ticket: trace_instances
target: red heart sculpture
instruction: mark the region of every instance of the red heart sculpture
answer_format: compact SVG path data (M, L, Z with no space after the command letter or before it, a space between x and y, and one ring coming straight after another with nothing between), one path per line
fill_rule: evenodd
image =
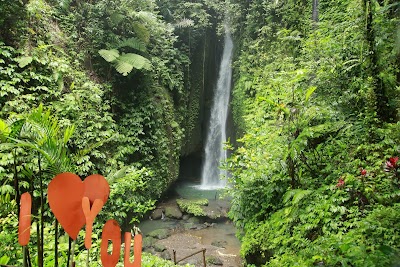
M84 182L84 189L85 187L84 196L88 197L91 205L92 206L95 200L98 199L103 200L101 201L105 204L106 203L110 193L110 188L108 183L106 179L102 176L98 174L94 174L85 178Z
M105 204L107 200L110 192L109 184L103 176L96 174L88 176L83 183L78 175L71 173L61 173L54 177L52 181L49 183L48 190L48 199L50 207L58 221L71 238L75 240L80 230L84 225L86 221L82 206L82 198L88 196L91 206L96 199L100 199Z
M82 208L82 199L84 195L84 185L78 175L71 173L61 173L53 178L48 187L48 199L50 207L58 221L71 238L75 240L80 230L85 225L85 217Z

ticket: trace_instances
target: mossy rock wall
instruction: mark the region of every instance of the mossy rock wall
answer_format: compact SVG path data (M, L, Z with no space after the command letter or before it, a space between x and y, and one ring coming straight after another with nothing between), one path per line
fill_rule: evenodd
M203 146L203 143L206 137L207 125L206 120L209 115L209 111L218 74L218 69L221 53L223 43L221 42L221 38L217 36L215 27L214 27L204 32L204 34L198 37L196 41L192 45L193 54L191 56L191 60L188 104L187 109L186 131L181 153L181 156L187 156L194 153L197 154L201 154Z

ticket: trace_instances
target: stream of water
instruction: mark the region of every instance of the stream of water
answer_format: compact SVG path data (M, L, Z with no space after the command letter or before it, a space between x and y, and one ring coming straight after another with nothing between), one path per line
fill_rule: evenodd
M220 177L226 177L227 173L226 171L219 168L220 162L226 160L227 154L223 147L223 143L227 140L226 131L226 125L228 114L228 109L230 96L232 72L231 65L233 46L232 39L228 28L225 26L225 33L223 54L220 66L219 75L216 89L214 94L208 131L207 134L205 149L205 157L202 172L200 189L206 189L221 188L226 185L226 181Z
M222 260L222 266L231 267L241 266L241 262L239 254L240 246L240 242L235 235L236 230L232 222L226 218L216 221L207 227L204 226L202 218L198 218L198 222L193 225L190 219L178 219L166 218L157 220L146 220L140 223L139 226L145 238L152 232L156 230L163 229L167 230L172 234L168 237L154 242L157 244L165 246L171 258L173 254L172 250L176 250L179 258L204 248L207 248L206 257L215 256ZM219 206L228 208L230 202L229 199L220 199L221 190L211 189L213 190L201 190L198 185L190 183L177 183L174 188L174 195L164 201L159 205L170 206L176 205L176 199L184 198L185 199L194 199L207 198L209 201L208 207L217 210ZM201 254L189 259L184 263L190 263L196 266L203 266ZM155 254L155 252L149 252Z

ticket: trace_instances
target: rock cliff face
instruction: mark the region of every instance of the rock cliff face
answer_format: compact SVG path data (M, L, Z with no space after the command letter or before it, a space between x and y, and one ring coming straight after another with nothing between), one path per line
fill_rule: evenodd
M203 139L205 138L207 122L213 92L217 78L219 62L221 57L222 45L221 38L217 36L215 26L197 37L196 42L192 44L192 49L193 53L191 57L190 76L188 97L189 99L187 108L188 118L184 143L181 155L184 157L194 153L202 155L201 154L203 146Z
M192 45L193 53L191 59L190 75L187 112L186 132L181 152L180 173L180 177L188 180L199 179L201 172L201 168L204 155L204 147L208 128L211 109L212 99L216 87L223 48L223 37L217 35L216 25L197 37L196 43ZM231 108L229 106L227 126L227 136L230 138L231 142L235 142L235 128Z

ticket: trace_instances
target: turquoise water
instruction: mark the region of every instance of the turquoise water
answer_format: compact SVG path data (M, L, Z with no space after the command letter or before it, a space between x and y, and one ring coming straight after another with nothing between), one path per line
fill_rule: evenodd
M178 197L187 199L206 198L210 200L212 200L219 199L223 194L224 190L222 189L202 189L199 184L191 183L180 183L176 185L175 192L180 196Z

